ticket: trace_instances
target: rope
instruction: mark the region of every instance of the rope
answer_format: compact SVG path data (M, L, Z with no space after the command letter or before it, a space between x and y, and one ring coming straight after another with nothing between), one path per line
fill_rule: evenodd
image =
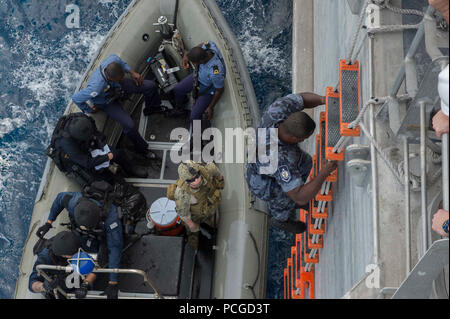
M351 64L353 64L355 60L356 60L359 55L361 51L365 41L368 37L368 33L367 32L364 34L364 38L361 41L357 51L356 52L353 56L351 60Z
M366 136L371 142L374 146L377 151L393 174L397 179L400 183L402 185L404 185L404 179L400 176L398 171L393 165L386 154L381 148L373 137L364 125L363 123L360 123L360 127L364 132Z
M362 121L365 114L371 104L377 105L382 104L383 104L386 102L387 98L381 98L377 99L371 99L367 101L363 108L360 112L355 120L349 124L348 128L350 129L354 129Z
M412 9L405 9L393 6L390 3L390 1L386 1L384 4L380 5L380 7L385 8L395 13L409 15L414 15L421 16L423 17L425 15L423 11Z
M350 60L354 50L358 38L359 32L362 26L368 5L372 2L371 0L367 0L364 5L363 9L361 11L359 18L358 25L353 36L351 47L347 56L348 56L347 60Z
M251 238L257 255L258 265L257 270L257 274L255 279L252 285L247 284L244 286L246 289L250 289L253 295L254 299L257 299L256 292L255 294L254 288L259 279L260 273L260 256L257 244L255 239L253 235L249 230L248 233L248 234L250 238Z
M354 51L357 42L358 36L362 27L364 19L368 5L373 1L371 0L366 0L365 4L360 13L358 24L356 29L355 30L352 41L351 46L347 55L348 56L347 61L350 61ZM334 88L334 91L337 93L339 85L339 81ZM361 49L357 50L360 51L360 50Z
M419 177L415 175L410 172L409 175L409 181L412 183L411 188L412 191L420 191L420 177ZM398 164L398 168L397 169L400 175L401 176L405 177L404 161L402 161Z

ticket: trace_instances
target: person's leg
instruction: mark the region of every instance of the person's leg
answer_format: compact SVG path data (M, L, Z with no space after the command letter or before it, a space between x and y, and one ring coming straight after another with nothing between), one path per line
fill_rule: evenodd
M280 196L271 200L267 202L270 214L270 216L282 222L286 222L293 217L293 211L295 215L296 204L289 198L284 197L280 193Z
M178 83L173 90L174 98L175 98L176 106L180 108L183 107L184 104L188 93L192 92L194 83L194 76L191 74Z
M112 148L113 154L114 152L114 157L112 161L118 164L121 168L127 175L135 177L144 178L148 176L148 173L146 168L138 165L133 165L130 159L127 155L125 151L121 149L117 149L117 150Z
M112 118L118 122L122 125L124 134L128 136L133 143L135 147L137 152L142 154L147 152L148 146L147 142L144 140L137 130L133 121L129 114L123 110L119 103L114 102L107 105L103 110Z
M296 214L297 209L296 207L296 203L291 199L282 191L281 187L273 187L271 190L271 199L267 202L269 210L270 217L270 225L279 229L293 233L303 233L306 229L306 224L298 220Z
M146 108L155 108L160 106L161 100L160 96L158 92L158 88L155 82L150 80L145 80L141 85L137 86L132 79L126 78L120 84L122 88L126 93L131 94L143 94L145 98L145 102Z
M209 94L204 94L206 95L199 96L195 103L195 104L191 112L190 119L191 124L194 120L202 120L202 117L205 111L208 107L213 99L213 95Z
M106 242L103 242L99 244L98 248L98 252L97 259L100 267L102 268L106 268L108 267L109 257L109 251Z

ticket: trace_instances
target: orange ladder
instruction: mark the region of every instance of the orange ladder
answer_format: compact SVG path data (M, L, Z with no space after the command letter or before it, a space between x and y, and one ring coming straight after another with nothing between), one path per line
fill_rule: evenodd
M320 120L319 133L315 138L315 153L312 157L313 164L308 180L314 179L323 168L327 160L344 161L345 155L344 146L346 138L360 136L360 126L349 127L358 117L360 110L360 84L359 62L355 61L352 65L345 60L340 60L339 67L339 93L329 86L326 90L326 101L325 112L320 112ZM284 297L288 299L314 299L315 294L314 267L319 261L319 252L324 244L323 238L326 231L325 222L328 218L330 204L333 199L332 183L338 181L338 169L327 178L319 192L310 203L308 210L300 209L300 221L304 222L308 221L306 231L301 234L296 234L295 244L291 249L291 254L287 261L287 266L284 270ZM309 288L309 295L305 292Z

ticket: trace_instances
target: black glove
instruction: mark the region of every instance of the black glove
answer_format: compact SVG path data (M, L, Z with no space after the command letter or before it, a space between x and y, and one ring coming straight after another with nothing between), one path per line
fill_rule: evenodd
M84 299L86 296L88 291L89 285L89 283L87 282L83 282L80 287L80 288L75 289L75 295L76 299Z
M46 292L53 293L53 291L57 286L57 280L52 280L54 281L50 282L46 280L45 280L43 284L43 288L44 288Z
M91 148L96 149L103 149L106 144L106 137L98 132L91 137L90 144Z
M216 230L216 229L212 227L205 223L202 223L198 226L200 226L200 231L202 234L204 236L209 239L211 239L214 234L215 236Z
M119 292L118 284L112 284L110 283L105 290L101 295L103 296L106 295L107 297L107 299L118 299L118 290Z
M52 228L52 225L50 223L46 222L43 226L39 227L36 233L36 234L39 238L43 238L46 233Z

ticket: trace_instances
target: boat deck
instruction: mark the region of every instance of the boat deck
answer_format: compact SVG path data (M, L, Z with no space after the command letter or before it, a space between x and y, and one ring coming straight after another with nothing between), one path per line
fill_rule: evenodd
M196 253L183 237L184 232L179 236L158 236L150 233L146 227L147 222L145 220L137 224L144 236L126 250L122 256L121 269L137 269L144 270L152 281L161 295L183 299L188 298L210 298L212 285L212 272L214 260L214 254L212 250L212 242L201 236L199 249ZM148 207L157 200L166 196L167 186L178 179L178 166L170 160L170 150L176 142L170 139L170 134L174 128L184 128L189 130L189 117L167 118L163 113L156 113L146 117L143 113L145 103L142 97L131 96L129 101L124 103L124 107L130 111L136 126L141 134L148 143L150 148L158 157L154 160L145 160L133 152L133 146L130 140L124 135L120 135L122 130L119 124L109 117L105 126L105 131L116 133L111 135L109 139L117 141L117 148L125 149L133 164L145 166L148 170L148 177L144 179L130 177L125 180L137 187L144 196ZM141 277L134 274L119 274L119 288L123 295L130 294L143 297L154 294L153 290ZM108 275L100 274L95 283L94 291L103 291L107 285ZM145 75L146 79L155 81L153 74L149 72ZM162 105L171 105L162 93ZM125 241L124 248L128 245ZM189 103L186 108L189 109Z

